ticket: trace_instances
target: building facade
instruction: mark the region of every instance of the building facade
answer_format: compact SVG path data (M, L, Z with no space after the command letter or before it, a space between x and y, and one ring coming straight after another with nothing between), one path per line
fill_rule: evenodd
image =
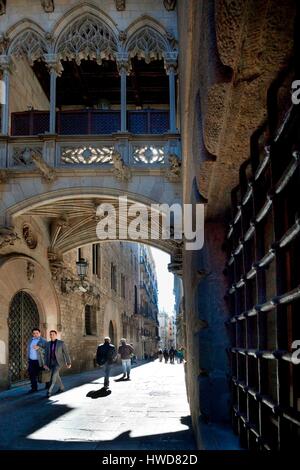
M127 303L122 269L118 272L107 258L107 285L95 287L91 277L81 293L68 292L77 249L98 242L96 231L99 221L98 205L105 203L117 214L116 230L120 239L132 222L132 212L124 216L118 200L120 195L132 204L138 202L150 208L152 203L205 205L205 243L201 250L190 250L170 232L168 240L162 233L165 213L149 229L149 212L140 213L143 243L151 243L172 255L169 269L183 279L182 321L186 363L186 380L193 426L199 448L205 444L206 423L236 431L244 448L282 450L299 444L299 368L293 358L293 346L299 337L299 146L299 109L289 93L299 76L299 5L293 0L251 0L185 1L166 0L40 1L13 0L0 2L1 131L0 142L0 187L1 191L0 234L0 374L2 387L9 384L9 367L14 375L19 363L14 347L23 348L23 339L13 332L20 330L24 316L33 324L39 321L44 334L53 328L66 333L79 368L89 366L91 355L80 364L80 344L86 344L96 327L108 328L114 340L126 333L132 341L135 327L142 333L137 345L140 355L151 355L158 335L150 255L144 256L140 269L143 290ZM98 288L115 297L105 312L98 313ZM80 312L74 316L80 296ZM135 283L137 273L130 268Z
M168 347L168 316L167 312L163 311L160 311L158 315L159 326L159 330L160 344L159 343L160 348L164 349Z
M139 259L140 263L140 287L141 291L140 296L140 308L139 312L142 318L142 323L141 336L143 343L143 347L142 356L148 358L153 357L158 348L159 337L158 322L158 296L157 281L155 265L151 251L146 245L140 245L140 255Z

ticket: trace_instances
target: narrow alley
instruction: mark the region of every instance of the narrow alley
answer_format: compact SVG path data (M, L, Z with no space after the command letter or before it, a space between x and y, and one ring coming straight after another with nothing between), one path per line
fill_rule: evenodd
M111 394L94 398L92 393L103 388L103 373L102 368L62 378L67 389L65 393L53 395L50 399L46 399L46 391L42 389L34 394L27 394L29 387L25 386L2 392L0 396L0 413L1 417L0 438L0 449L61 450L174 450L192 450L196 448L192 430L184 380L184 364L167 364L156 362L140 362L133 368L131 381L114 381L121 376L121 366L116 366L113 370L110 389Z

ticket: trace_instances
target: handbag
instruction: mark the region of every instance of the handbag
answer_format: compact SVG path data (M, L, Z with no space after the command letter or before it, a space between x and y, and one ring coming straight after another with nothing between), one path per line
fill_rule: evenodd
M49 370L41 369L38 374L38 382L41 383L46 383L50 382L51 378L51 370Z

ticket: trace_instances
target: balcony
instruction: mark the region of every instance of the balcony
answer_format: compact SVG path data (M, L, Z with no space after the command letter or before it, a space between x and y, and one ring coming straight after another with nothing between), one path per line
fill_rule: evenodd
M121 125L120 111L108 110L86 109L82 110L60 111L56 112L56 133L59 135L110 135L120 131ZM168 132L169 126L169 110L162 110L149 109L141 110L127 111L128 132L134 134L164 134ZM49 112L32 110L33 111L17 112L11 114L11 136L33 136L41 134L48 133L49 127Z

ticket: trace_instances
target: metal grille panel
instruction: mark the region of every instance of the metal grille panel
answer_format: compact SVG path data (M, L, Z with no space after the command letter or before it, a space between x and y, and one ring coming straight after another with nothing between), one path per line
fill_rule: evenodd
M240 184L232 193L233 217L227 238L228 248L228 261L226 269L230 284L227 297L231 317L228 322L231 340L232 391L233 407L232 414L234 430L239 434L242 446L249 448L278 450L289 448L300 443L300 365L294 362L292 341L300 339L300 264L300 202L299 193L300 177L299 164L300 160L298 132L300 121L299 111L294 109L275 139L267 146L263 141L263 132L252 145L251 158L240 168Z
M10 381L13 383L25 379L27 376L27 369L28 365L27 360L27 343L31 336L31 330L39 325L39 315L37 307L30 295L20 290L14 297L11 303L8 322L9 324L9 363Z

